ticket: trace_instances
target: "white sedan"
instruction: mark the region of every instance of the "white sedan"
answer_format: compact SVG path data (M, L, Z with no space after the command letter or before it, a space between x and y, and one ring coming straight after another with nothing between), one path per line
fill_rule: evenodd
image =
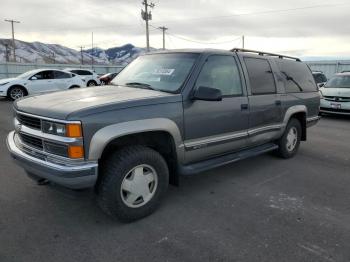
M320 112L322 113L335 114L350 115L350 73L339 73L329 80L324 86L320 88L321 97Z
M40 69L36 70L29 71L14 78L0 79L0 96L7 97L13 100L15 100L25 96L35 94L39 94L75 88L85 87L85 84L80 77L73 73L60 70L52 69Z

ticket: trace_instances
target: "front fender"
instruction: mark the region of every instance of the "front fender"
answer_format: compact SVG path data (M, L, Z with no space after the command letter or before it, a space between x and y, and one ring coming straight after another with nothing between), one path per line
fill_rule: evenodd
M154 131L164 131L169 133L173 138L175 145L176 149L177 157L180 162L183 162L184 156L184 148L183 141L180 130L175 122L171 120L164 118L155 118L153 119L148 119L131 121L110 125L103 128L96 132L93 136L90 143L88 159L91 160L97 160L102 156L103 151L110 142L115 139L124 136L138 133Z

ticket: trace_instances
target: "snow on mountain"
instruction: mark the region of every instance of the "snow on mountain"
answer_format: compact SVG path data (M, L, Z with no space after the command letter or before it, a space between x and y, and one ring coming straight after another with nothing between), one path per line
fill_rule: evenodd
M38 63L51 63L74 64L81 64L81 55L80 51L59 45L55 44L47 44L39 42L34 42L30 43L24 41L16 40L16 58L17 62ZM86 63L90 63L92 55L95 64L106 64L125 65L127 64L138 56L146 51L145 49L136 47L131 44L127 44L120 47L115 47L104 50L105 49L98 48L90 49L83 51L83 60ZM12 61L12 41L9 39L0 39L0 62L6 62L6 44L8 47L9 57Z

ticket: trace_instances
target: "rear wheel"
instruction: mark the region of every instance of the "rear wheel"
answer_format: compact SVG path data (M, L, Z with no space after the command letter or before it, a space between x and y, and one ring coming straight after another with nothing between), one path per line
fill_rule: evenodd
M289 122L282 137L279 139L278 143L279 147L278 152L277 150L279 156L283 158L290 158L294 156L297 152L300 144L301 138L301 134L302 130L301 126L300 121L294 118L292 118Z
M89 82L88 80L87 86L90 87L97 86L97 84L94 80L90 80Z
M157 152L150 148L142 146L130 146L117 151L110 156L103 164L101 175L101 179L98 186L98 202L103 211L112 216L124 222L128 222L142 218L150 214L155 211L167 189L169 181L169 172L165 159Z
M26 90L22 87L18 86L13 86L15 87L11 87L8 92L8 97L12 100L16 100L23 97L27 95L27 94Z

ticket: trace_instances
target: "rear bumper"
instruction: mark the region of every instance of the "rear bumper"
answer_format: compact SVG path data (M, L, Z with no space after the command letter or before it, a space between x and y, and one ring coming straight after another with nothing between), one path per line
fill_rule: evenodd
M84 162L80 164L67 166L65 165L48 162L34 157L20 150L17 146L14 139L14 131L9 133L7 140L7 146L10 153L12 157L18 165L25 169L26 172L34 175L38 177L46 179L50 181L68 188L74 189L78 189L87 188L94 186L96 182L98 174L98 163Z

